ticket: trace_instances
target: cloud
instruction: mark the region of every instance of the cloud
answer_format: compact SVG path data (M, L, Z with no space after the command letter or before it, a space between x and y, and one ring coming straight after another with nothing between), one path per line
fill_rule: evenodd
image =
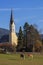
M13 10L38 10L39 8L39 10L43 9L43 7L37 7L33 8L13 8Z
M0 11L10 11L11 9L14 10L18 11L19 10L41 10L42 9L43 11L43 7L37 7L33 8L0 8Z
M13 8L13 10L39 10L43 9L43 7L37 7L33 8Z
M17 10L15 11L22 10L24 9L22 8L0 8L0 11L6 11L15 10L13 11Z
M8 8L5 8L3 9L4 8L0 9L0 11L10 11L12 9Z

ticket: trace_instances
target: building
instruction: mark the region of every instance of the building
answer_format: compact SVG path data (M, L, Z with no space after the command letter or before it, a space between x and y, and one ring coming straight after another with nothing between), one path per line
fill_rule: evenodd
M6 42L0 43L0 48L8 49L13 47L11 46L15 46L16 47L18 42L18 38L15 31L15 23L14 22L13 13L11 9L11 14L9 27L9 42Z
M11 16L10 23L9 27L10 26L9 38L9 43L13 45L17 45L17 36L15 30L15 25L13 17L13 12L11 10Z

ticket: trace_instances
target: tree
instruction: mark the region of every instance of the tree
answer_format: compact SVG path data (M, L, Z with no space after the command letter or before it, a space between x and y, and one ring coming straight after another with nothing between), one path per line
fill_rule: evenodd
M35 49L36 52L40 52L42 49L42 42L38 40L37 39L35 45L34 43Z
M36 28L35 29L33 25L29 25L28 23L25 23L24 28L24 41L25 39L24 43L27 50L28 51L34 51L33 48L34 50L34 45L36 42L36 40L40 40L40 36L38 30Z
M27 37L28 39L27 33L29 30L29 24L27 22L25 23L23 29L24 27L24 32L23 30L24 34L24 38L25 42L24 40L24 45L26 48L27 51L27 46L28 42Z
M21 26L20 27L18 35L18 41L17 50L20 51L21 51L21 50L23 47L23 34Z
M35 29L33 25L30 25L29 30L30 31L30 34L29 35L30 35L30 40L29 40L31 45L33 45L33 49L34 49L34 45L36 43L36 40L40 40L41 42L40 36L38 30L36 28ZM33 50L34 51L34 50Z
M19 52L22 48L22 51L24 49L26 51L31 51L29 52L34 51L34 46L36 50L38 46L36 46L36 40L39 40L37 41L38 45L41 45L38 43L41 43L41 41L39 33L37 29L32 25L30 25L26 22L24 25L23 30L23 32L21 26L20 27L18 35L18 42L17 49ZM38 47L41 48L41 47L42 46Z

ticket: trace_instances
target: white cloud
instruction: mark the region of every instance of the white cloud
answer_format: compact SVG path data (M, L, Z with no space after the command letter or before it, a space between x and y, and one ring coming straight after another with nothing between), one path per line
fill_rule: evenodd
M43 9L43 7L37 7L33 8L13 8L13 10L38 10L39 8L39 10Z
M33 8L0 8L0 11L10 11L11 9L14 10L18 10L16 11L21 10L39 10L43 9L43 7L37 7Z
M8 8L10 9L7 8L3 8L5 9L0 9L0 11L10 11L12 9Z

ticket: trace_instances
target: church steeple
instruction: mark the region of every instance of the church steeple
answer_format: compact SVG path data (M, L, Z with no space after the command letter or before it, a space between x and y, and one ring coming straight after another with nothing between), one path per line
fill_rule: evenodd
M11 25L14 21L13 16L13 11L11 9L11 14L10 23Z
M10 23L10 27L9 38L9 43L13 45L17 45L17 38L15 30L15 26L14 22L13 13L11 9L11 16Z

